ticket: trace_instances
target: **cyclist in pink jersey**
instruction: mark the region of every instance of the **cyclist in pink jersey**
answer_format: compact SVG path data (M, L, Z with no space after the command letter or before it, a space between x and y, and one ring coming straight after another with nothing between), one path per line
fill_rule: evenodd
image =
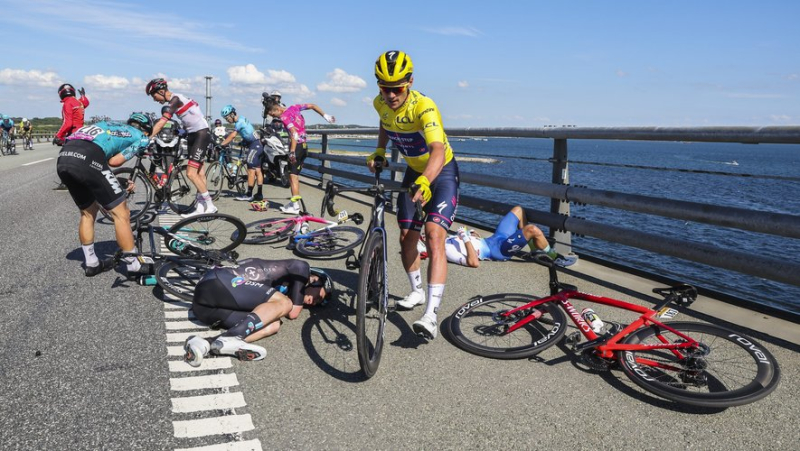
M284 124L290 136L290 184L292 197L289 203L281 207L281 211L288 214L300 214L300 208L299 199L300 199L299 176L303 162L307 155L307 137L305 127L305 120L301 112L310 109L316 112L329 123L335 123L335 117L327 114L315 104L303 104L293 105L288 108L273 100L268 103L267 111L270 116L279 118Z

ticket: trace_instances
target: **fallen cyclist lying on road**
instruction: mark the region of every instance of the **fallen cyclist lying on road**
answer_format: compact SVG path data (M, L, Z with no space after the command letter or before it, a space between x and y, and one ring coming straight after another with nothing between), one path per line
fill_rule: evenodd
M266 349L251 342L277 333L281 325L281 318L297 319L304 306L318 305L333 296L332 281L324 271L309 267L307 262L295 259L281 260L266 260L254 258L240 261L237 266L214 268L204 275L195 288L192 308L197 319L214 327L221 327L229 329L217 337L205 338L190 336L184 344L184 361L197 368L208 353L234 356L242 360L261 360L266 356Z

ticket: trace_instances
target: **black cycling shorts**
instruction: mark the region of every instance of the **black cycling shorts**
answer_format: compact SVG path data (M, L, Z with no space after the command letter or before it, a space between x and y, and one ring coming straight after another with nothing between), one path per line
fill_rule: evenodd
M296 160L294 164L289 161L288 169L291 174L295 175L299 175L302 169L302 165L308 154L308 150L307 143L303 142L296 145L295 152Z
M208 128L206 128L188 134L187 136L188 156L189 160L187 164L192 167L198 168L202 167L205 155L211 142L210 132Z
M57 162L57 174L68 190L78 208L84 210L88 208L95 202L107 210L111 210L126 200L124 189L120 184L108 165L103 150L96 144L89 141L79 140L69 140L62 147Z
M209 271L195 287L192 309L199 320L215 327L231 328L242 320L259 305L269 300L276 291L274 287L267 287L262 284L244 284L234 287L218 278L214 271Z

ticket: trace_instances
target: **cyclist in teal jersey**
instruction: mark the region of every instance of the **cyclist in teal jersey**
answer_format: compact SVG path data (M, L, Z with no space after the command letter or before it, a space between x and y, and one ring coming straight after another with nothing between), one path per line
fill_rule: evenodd
M241 137L243 143L247 146L248 150L246 159L248 176L248 190L246 194L236 197L235 200L240 201L259 201L263 200L263 175L261 167L264 151L259 138L255 133L254 126L244 117L238 115L235 108L231 105L227 105L221 110L221 114L228 123L233 123L235 128L222 142L221 145L225 146L231 143L237 135ZM258 187L256 194L254 195L253 190L257 179Z
M137 252L130 223L130 212L126 203L125 188L121 186L109 166L119 166L145 150L150 142L148 136L152 133L153 121L144 113L132 113L126 124L103 121L82 127L68 137L59 154L57 172L62 182L67 188L81 213L78 232L79 238L85 258L85 275L91 277L113 268L113 258L99 260L94 251L94 226L97 214L101 206L110 213L113 218L118 245L127 256L123 258L130 276L136 275L142 268L138 260L131 255Z

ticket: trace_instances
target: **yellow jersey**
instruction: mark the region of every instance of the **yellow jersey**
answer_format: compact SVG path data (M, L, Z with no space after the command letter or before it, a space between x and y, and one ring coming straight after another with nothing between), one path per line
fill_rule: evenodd
M421 174L426 168L430 154L429 145L434 142L440 142L444 145L445 153L445 165L455 157L445 134L440 114L433 100L423 95L417 91L411 90L404 104L396 111L391 109L385 102L380 94L374 99L373 104L380 117L380 124L394 144L403 155L409 167Z

